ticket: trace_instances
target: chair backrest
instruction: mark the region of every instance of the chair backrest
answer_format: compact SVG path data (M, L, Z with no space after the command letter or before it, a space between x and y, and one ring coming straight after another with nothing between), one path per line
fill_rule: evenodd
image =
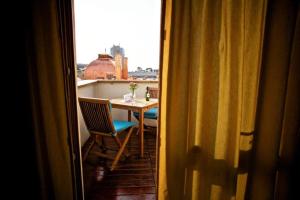
M113 125L111 113L110 108L110 104L109 100L105 99L87 98L83 97L79 97L79 103L84 120L89 131L96 132L112 134L116 133Z
M158 98L159 94L159 89L154 87L147 87L150 94L150 98Z

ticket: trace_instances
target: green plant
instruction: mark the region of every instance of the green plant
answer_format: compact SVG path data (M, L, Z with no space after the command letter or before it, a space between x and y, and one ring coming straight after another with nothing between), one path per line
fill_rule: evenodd
M135 92L135 88L136 90L138 86L137 83L131 82L130 81L129 88L133 94L134 90Z

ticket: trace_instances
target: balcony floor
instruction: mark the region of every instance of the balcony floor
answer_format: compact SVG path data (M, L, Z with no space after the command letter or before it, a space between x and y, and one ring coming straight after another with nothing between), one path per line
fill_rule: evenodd
M109 171L107 167L111 166L111 161L106 161L89 153L83 165L86 196L90 200L103 200L101 199L110 200L149 200L156 199L156 192L155 188L156 182L156 172L155 168L156 160L156 130L149 132L145 132L145 153L143 159L139 158L139 142L137 134L135 129L127 145L128 150L131 154L131 156L125 160L120 160L116 169L112 172ZM111 138L107 138L105 141L107 145L117 147ZM95 144L91 151L102 151ZM113 151L109 151L108 153L113 153Z

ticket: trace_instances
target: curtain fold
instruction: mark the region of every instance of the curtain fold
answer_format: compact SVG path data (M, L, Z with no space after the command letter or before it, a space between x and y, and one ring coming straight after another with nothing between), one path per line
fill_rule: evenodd
M299 37L297 37L297 15L297 9L299 13L299 2L295 1L278 0L270 1L268 8L268 15L266 21L266 30L263 57L259 99L257 112L256 127L254 138L253 149L255 149L251 162L251 169L248 183L247 196L250 199L289 199L285 194L279 194L286 189L283 185L285 181L289 182L290 177L283 177L292 173L288 172L291 167L291 163L295 144L291 140L296 141L299 128L299 98L296 103L293 99L299 97L299 71L297 61L299 64L299 50L297 49L299 45ZM289 145L285 144L289 141ZM278 178L277 185L275 184Z
M159 139L159 159L157 163L158 173L158 199L168 199L168 195L166 171L167 171L166 166L166 122L165 124L167 118L166 111L167 100L168 80L168 68L169 58L170 36L171 23L172 7L172 0L165 0L164 22L163 26L164 30L163 53L163 59L162 61L164 66L161 70L160 75L160 89L161 95L160 93L159 120L159 126L160 132Z
M234 0L229 1L189 0L184 1L174 0L167 7L167 13L171 13L169 26L170 34L164 42L165 49L169 49L167 55L164 49L164 58L162 78L162 92L165 88L166 94L161 96L161 112L166 114L161 121L161 130L160 165L159 174L165 174L164 178L160 178L159 199L234 199L236 195L240 144L240 132L250 132L254 130L256 103L260 71L260 64L262 48L262 41L266 7L266 1Z
M300 97L299 87L300 85L300 39L300 8L298 7L296 23L295 24L295 30L293 34L293 44L290 59L289 73L287 82L287 86L283 120L282 125L280 146L279 153L280 161L280 165L285 167L280 167L277 172L276 189L276 195L278 199L284 199L287 197L290 199L300 199L300 195L298 190L299 180L300 175L299 171L300 141L300 103L299 105Z
M31 27L28 27L27 34L28 39L27 44L28 61L30 69L29 74L31 89L32 106L35 134L37 157L41 184L40 186L42 199L76 199L73 195L73 178L71 166L71 156L70 147L68 141L68 121L66 109L65 89L63 67L62 62L63 58L61 46L61 41L58 16L58 6L56 1L48 1L44 2L36 1L31 2L32 10Z

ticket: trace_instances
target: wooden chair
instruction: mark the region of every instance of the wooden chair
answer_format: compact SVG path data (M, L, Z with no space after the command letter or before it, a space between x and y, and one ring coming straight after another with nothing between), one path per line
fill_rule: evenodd
M147 87L150 94L150 98L158 98L159 94L159 89L154 87Z
M111 109L112 109L109 100L105 99L89 98L79 97L79 103L84 120L88 130L93 138L94 143L98 143L97 140L97 136L102 136L102 145L104 145L104 136L113 137L119 149L115 157L110 156L106 154L98 152L94 153L98 156L114 160L110 169L112 171L114 170L121 156L125 152L125 156L128 157L128 152L125 148L132 133L134 127L137 124L133 122L112 120ZM128 130L127 134L123 142L122 143L117 135L125 130Z
M158 117L158 109L159 108L155 107L150 109L144 113L144 118L149 119L157 119ZM159 94L159 89L154 87L147 87L148 90L150 94L150 98L158 98ZM135 112L132 114L136 117L135 118L139 120L139 112ZM149 127L150 126L144 126L146 131Z

